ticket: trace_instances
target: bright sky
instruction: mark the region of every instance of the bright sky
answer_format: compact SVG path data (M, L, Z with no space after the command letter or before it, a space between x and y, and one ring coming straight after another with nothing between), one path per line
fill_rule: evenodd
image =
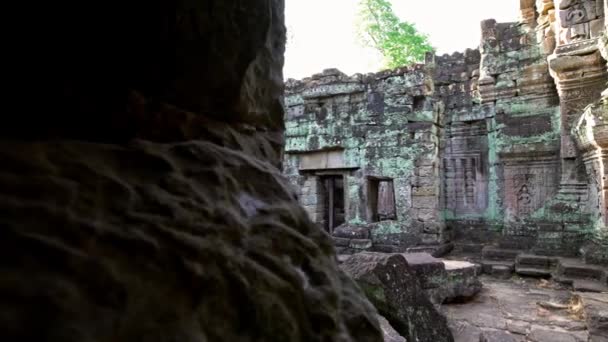
M286 78L303 78L326 69L335 67L348 74L372 72L379 69L381 60L375 51L361 46L357 41L355 20L358 0L286 0L286 25L288 29L288 39L284 72ZM437 50L438 54L449 53L477 47L480 39L480 22L485 19L493 18L500 22L518 21L520 0L392 0L394 10L401 19L415 24L418 30L429 35L432 44Z

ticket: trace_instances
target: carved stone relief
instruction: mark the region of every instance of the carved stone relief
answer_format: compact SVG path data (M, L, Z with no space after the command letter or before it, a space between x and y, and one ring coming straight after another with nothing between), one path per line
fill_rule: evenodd
M518 210L517 211L518 216L522 217L526 217L530 215L533 211L531 195L528 188L528 184L523 184L517 194L517 206ZM529 176L528 174L524 176Z
M507 220L512 221L522 220L527 218L544 205L546 199L557 193L559 181L559 176L557 155L553 156L504 156L504 203L506 211Z
M602 19L604 15L603 5L602 1L594 0L560 0L558 9L561 27L560 39L560 43L566 44L580 40L588 39L596 36L602 28Z

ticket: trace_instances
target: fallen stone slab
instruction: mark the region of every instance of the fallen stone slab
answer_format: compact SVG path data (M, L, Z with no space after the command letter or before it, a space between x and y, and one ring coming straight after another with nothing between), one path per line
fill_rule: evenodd
M340 265L343 271L355 280L365 293L370 301L375 305L381 315L385 317L395 330L409 341L428 342L453 342L453 337L448 327L446 318L439 313L429 299L423 289L419 280L408 264L403 254L387 254L366 252L353 255Z

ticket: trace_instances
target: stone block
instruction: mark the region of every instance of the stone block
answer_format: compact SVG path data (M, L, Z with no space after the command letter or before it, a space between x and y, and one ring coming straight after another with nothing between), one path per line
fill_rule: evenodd
M441 282L446 278L445 265L442 260L433 257L427 253L405 253L404 256L411 269L420 281L422 287L425 289L435 288L441 286Z
M340 265L341 269L358 283L369 299L376 307L381 315L385 317L400 335L405 337L409 341L432 342L453 342L453 337L448 327L446 319L435 308L420 285L419 280L409 266L403 254L385 254L364 252L354 255Z
M412 198L412 205L414 208L427 209L437 209L439 204L439 198L435 196L427 196L413 195ZM424 218L423 221L427 221Z
M362 226L350 225L346 224L339 227L335 228L332 234L333 236L338 237L352 239L368 239L371 237L370 228L366 226Z
M340 247L349 247L350 245L350 239L346 238L337 237L333 236L332 239L335 246Z
M349 247L353 249L362 250L368 250L372 248L372 240L368 239L351 239L349 243Z

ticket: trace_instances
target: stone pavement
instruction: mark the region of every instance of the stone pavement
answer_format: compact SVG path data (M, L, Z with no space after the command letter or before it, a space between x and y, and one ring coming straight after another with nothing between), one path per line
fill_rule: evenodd
M482 280L484 288L475 298L468 302L443 305L440 309L447 317L456 342L504 342L508 341L519 342L604 342L608 341L600 336L590 338L586 323L581 311L572 311L559 308L561 304L569 304L575 294L563 286L556 283L538 279L514 277L508 280L501 280L483 275ZM603 298L608 299L608 294L595 294Z

